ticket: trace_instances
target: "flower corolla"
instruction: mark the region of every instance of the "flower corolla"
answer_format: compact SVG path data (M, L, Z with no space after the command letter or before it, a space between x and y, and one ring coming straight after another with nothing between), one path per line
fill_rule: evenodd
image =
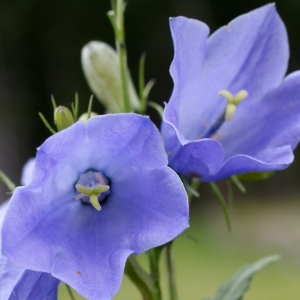
M273 4L269 4L238 17L209 36L209 30L205 23L184 17L170 18L170 24L175 50L175 55L170 70L174 83L174 88L171 98L164 111L163 117L162 132L171 167L178 172L190 177L197 177L204 181L217 181L241 173L269 171L283 169L293 161L293 150L300 140L300 71L295 72L284 78L288 63L289 51L286 29Z
M4 256L0 254L0 279L1 285L0 300L11 300L15 299L34 300L57 300L57 290L60 281L49 274L24 269L14 264ZM23 168L21 179L21 184L26 185L30 183L32 176L35 159L33 158L27 161ZM7 200L6 202L0 205L0 251L1 249L1 233L2 225L9 203Z
M36 271L26 270L18 266L2 255L0 255L0 279L1 285L0 300L11 300L15 299L34 300L57 300L57 289L59 284L59 280L47 273L35 272ZM1 231L2 223L9 204L10 203L6 202L0 205L0 233ZM0 240L0 250L1 248L1 239ZM1 232L0 237L1 238Z
M149 118L133 114L118 114L112 115L97 116L84 122L80 121L47 139L38 149L31 182L27 186L17 188L14 192L3 224L2 235L3 254L15 263L26 269L49 273L68 284L83 296L89 299L111 299L120 286L126 260L130 254L137 254L172 240L188 226L188 209L187 196L178 175L167 166L167 158L159 132Z

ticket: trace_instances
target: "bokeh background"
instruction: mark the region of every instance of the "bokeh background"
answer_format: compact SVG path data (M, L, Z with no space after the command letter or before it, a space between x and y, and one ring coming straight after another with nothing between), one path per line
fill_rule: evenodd
M51 94L55 97L57 103L67 106L73 101L75 92L79 93L81 113L85 111L91 92L84 78L80 62L80 53L83 46L91 40L102 40L114 46L113 31L105 13L110 9L110 0L0 0L0 168L18 185L23 164L35 154L36 148L50 135L38 116L39 110L52 122ZM216 288L220 284L247 261L255 260L268 253L282 253L285 258L277 266L273 266L263 274L245 300L286 299L293 300L300 299L300 203L300 148L295 151L296 158L293 165L264 182L245 182L248 192L245 196L236 190L235 210L231 213L233 222L233 233L227 234L222 214L205 184L201 188L201 198L192 203L191 232L181 237L175 250L178 256L179 280L181 299L199 299L212 295ZM146 69L147 80L154 78L156 83L150 95L151 100L161 104L169 99L172 89L172 82L168 71L173 55L173 47L168 25L168 17L181 15L199 19L208 24L212 32L235 17L267 3L263 0L129 0L126 12L126 28L129 63L133 79L137 81L139 55L147 52ZM277 9L286 25L289 36L291 56L288 73L300 69L300 0L280 0L276 2ZM125 279L124 291L115 299L139 299ZM5 201L7 188L0 182L0 201ZM150 107L148 112L159 127L159 120L155 112ZM94 111L102 111L101 105L94 101ZM221 182L221 187L226 194L226 185Z

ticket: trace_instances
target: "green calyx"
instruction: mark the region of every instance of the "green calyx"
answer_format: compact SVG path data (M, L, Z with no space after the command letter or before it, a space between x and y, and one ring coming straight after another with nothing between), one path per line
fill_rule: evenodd
M233 96L229 91L225 90L221 90L219 93L219 96L223 96L226 100L228 104L227 105L225 115L225 119L226 121L230 121L232 118L236 110L236 108L241 102L243 100L248 96L248 92L246 90L242 90L237 93Z
M110 188L108 185L104 185L100 184L90 188L82 185L81 184L77 184L75 185L76 189L81 193L76 197L77 200L80 199L85 196L89 197L90 201L90 202L95 209L99 211L101 210L101 206L98 200L98 198L100 194L105 192L106 191Z

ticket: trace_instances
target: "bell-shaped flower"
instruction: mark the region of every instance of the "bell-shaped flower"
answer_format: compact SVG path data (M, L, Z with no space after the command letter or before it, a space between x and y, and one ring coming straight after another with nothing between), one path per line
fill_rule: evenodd
M52 136L43 143L37 152L32 181L27 186L17 188L14 192L3 224L2 235L3 254L11 260L24 268L49 273L68 284L83 296L89 299L110 299L117 291L120 285L127 257L132 254L137 254L172 240L188 226L188 205L185 190L177 174L167 166L168 162L160 134L149 118L134 114L116 114L93 117L85 122L80 121Z
M2 255L0 255L0 300L12 300L16 299L29 300L57 300L57 288L60 281L47 273L35 272L36 271L26 270L18 266ZM0 206L0 239L1 237L1 231L2 223L8 207L8 202L6 202ZM0 250L1 248L1 238L0 240Z
M57 289L60 281L49 274L24 269L16 265L10 261L4 256L0 254L0 280L1 284L0 293L0 300L11 300L15 299L34 300L57 300ZM35 159L32 158L24 165L21 178L21 184L26 185L30 183L32 176ZM8 201L0 205L0 250L1 248L1 233L2 225L9 203Z
M232 175L254 171L267 171L283 169L293 161L293 150L300 140L300 72L295 72L284 78L289 58L289 51L286 29L273 4L270 4L240 16L208 37L209 30L205 23L184 17L170 18L170 24L175 50L175 56L170 69L174 84L174 89L170 100L164 109L162 131L170 164L176 171L190 177L197 177L205 181L213 181L223 179Z

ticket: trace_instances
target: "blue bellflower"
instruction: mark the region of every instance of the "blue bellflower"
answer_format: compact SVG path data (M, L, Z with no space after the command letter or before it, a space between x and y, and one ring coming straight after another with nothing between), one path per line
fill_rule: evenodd
M17 188L14 192L3 225L2 234L3 254L11 260L24 268L49 273L68 284L83 296L89 299L111 299L120 286L126 260L131 253L137 254L172 240L188 226L188 207L187 196L178 175L167 166L167 158L159 132L149 118L133 114L102 115L90 119L85 123L81 121L47 139L38 150L31 182L27 186Z
M170 24L175 50L175 55L170 70L174 83L174 88L171 98L164 110L162 132L171 167L176 171L190 177L197 177L205 181L214 181L226 178L232 175L254 171L267 171L283 169L293 161L293 150L300 140L300 72L295 72L284 78L287 67L289 55L288 41L285 27L276 10L274 4L269 4L240 16L208 37L210 29L202 22L184 17L170 18Z
M59 280L46 273L37 272L29 270L26 270L16 265L4 256L0 254L0 300L12 300L16 299L29 300L57 300L57 291ZM8 207L8 201L0 206L0 231L1 229L3 220ZM0 250L1 248L1 239L0 241Z
M4 256L0 254L0 300L11 300L15 299L30 300L57 300L57 289L60 281L47 273L36 272L19 267L10 261ZM35 160L31 158L24 166L21 179L21 184L26 185L31 181L33 168ZM1 233L2 225L8 206L9 202L7 201L0 206L0 250L1 248Z

